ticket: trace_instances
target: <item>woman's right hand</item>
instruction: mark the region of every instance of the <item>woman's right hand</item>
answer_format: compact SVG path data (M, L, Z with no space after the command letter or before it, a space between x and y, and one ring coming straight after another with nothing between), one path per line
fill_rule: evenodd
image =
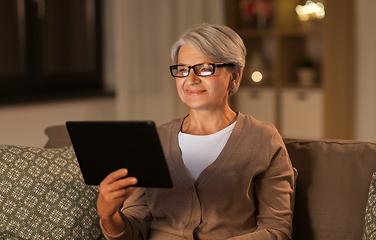
M97 207L99 216L102 222L103 227L111 234L117 234L124 230L124 224L123 220L118 212L124 201L132 195L136 189L133 185L137 183L137 179L133 177L125 177L129 174L127 169L120 169L111 173L102 181L100 185L99 194L97 202Z

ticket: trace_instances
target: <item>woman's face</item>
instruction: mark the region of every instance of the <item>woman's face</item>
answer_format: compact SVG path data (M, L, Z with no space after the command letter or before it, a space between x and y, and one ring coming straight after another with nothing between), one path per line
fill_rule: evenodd
M229 87L232 74L227 71L225 67L215 68L215 74L208 76L197 76L191 68L189 74L189 76L182 78L176 78L177 91L181 99L190 109L199 110L208 110L223 109L223 107L227 105ZM183 45L180 49L178 57L178 64L190 66L205 63L215 63L212 59L201 54L189 45Z

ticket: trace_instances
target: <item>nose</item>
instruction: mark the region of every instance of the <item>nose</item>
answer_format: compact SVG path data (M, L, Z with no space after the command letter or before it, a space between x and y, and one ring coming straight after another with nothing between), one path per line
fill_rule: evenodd
M189 73L186 79L186 82L191 85L197 84L201 82L201 81L199 77L199 76L196 75L193 68L191 68L190 70L189 68Z

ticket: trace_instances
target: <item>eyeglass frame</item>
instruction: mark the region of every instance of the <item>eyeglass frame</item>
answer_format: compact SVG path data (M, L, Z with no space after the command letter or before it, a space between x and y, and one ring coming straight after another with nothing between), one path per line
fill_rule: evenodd
M188 77L190 73L190 70L193 69L193 71L196 76L203 77L211 76L215 74L215 69L217 68L231 66L235 66L235 64L231 63L200 63L202 64L198 64L191 66L186 65L182 64L172 65L170 67L170 72L173 77L180 78ZM200 65L204 65L206 64L211 65L213 68L213 70L211 74L207 75L198 75L195 70L195 66L196 67ZM175 76L173 73L173 68L177 68L179 66L183 66L188 67L187 75L185 76Z

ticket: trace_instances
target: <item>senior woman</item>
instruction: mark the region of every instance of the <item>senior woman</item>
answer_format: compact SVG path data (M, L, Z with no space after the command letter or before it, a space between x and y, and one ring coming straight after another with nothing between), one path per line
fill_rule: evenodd
M290 209L290 201L293 190L293 169L281 137L273 125L233 111L228 105L228 96L237 92L245 63L246 50L242 40L232 29L221 25L202 24L187 31L172 47L172 57L174 64L170 67L171 73L176 79L177 90L181 99L189 108L189 114L158 127L158 132L174 185L171 189L143 188L132 187L138 180L127 176L127 169L121 169L110 174L101 184L97 205L103 231L107 239L158 239L162 240L197 239L232 239L236 240L247 239L291 239L292 227L292 213Z

